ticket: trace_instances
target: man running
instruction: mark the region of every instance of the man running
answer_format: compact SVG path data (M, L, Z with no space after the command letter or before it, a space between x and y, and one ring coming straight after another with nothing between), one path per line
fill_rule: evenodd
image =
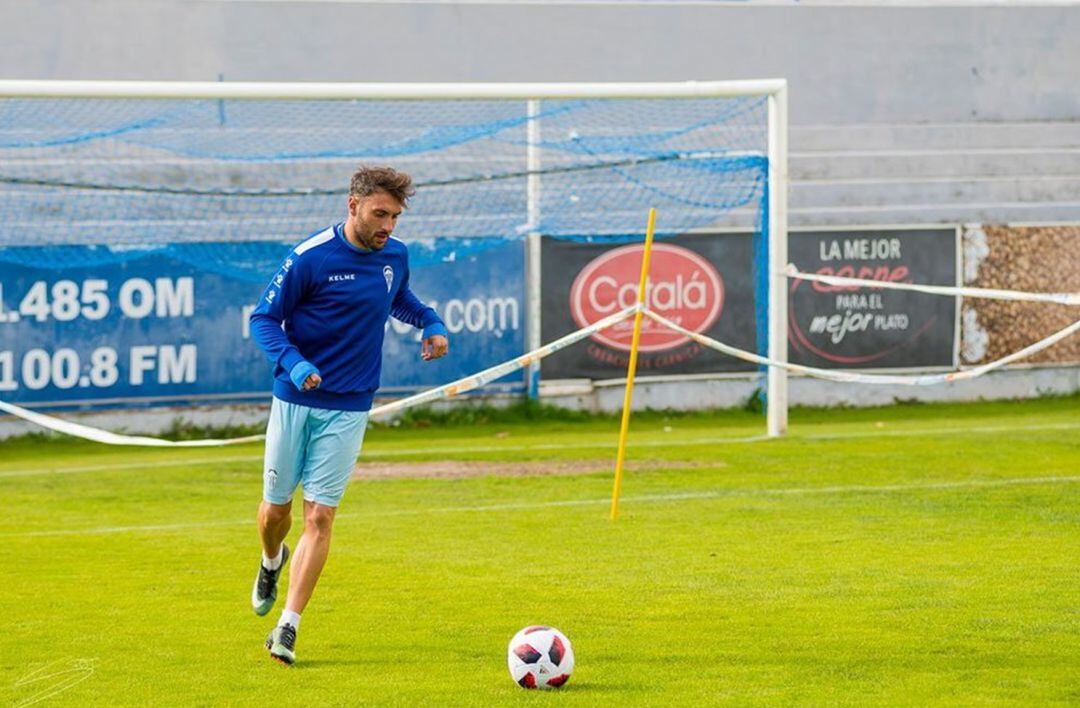
M404 243L390 236L414 189L409 175L387 167L362 167L351 177L347 220L314 234L294 248L270 282L250 318L252 335L274 365L273 397L265 445L263 499L257 516L263 556L250 600L256 614L265 616L275 603L278 578L290 552L284 541L290 528L292 496L298 484L303 487L304 527L293 556L284 611L265 643L271 657L290 666L295 660L296 632L327 558L334 516L360 450L373 398L379 384L385 324L390 316L424 330L420 357L427 362L448 353L447 329L434 310L420 301L409 288L408 252Z

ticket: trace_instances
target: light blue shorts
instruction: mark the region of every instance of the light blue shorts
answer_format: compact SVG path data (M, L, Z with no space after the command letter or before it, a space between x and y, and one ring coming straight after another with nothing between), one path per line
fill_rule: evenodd
M275 397L272 402L267 430L264 463L264 501L281 505L290 502L297 486L302 484L304 500L332 507L337 507L343 495L360 451L368 419L368 412L321 409L285 402Z

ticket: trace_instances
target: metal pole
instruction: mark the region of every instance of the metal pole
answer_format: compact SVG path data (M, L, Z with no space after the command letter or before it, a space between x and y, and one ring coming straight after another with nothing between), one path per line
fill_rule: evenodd
M645 243L643 248L642 263L636 302L637 310L634 317L631 348L627 372L617 454L615 474L610 511L610 517L613 521L618 518L620 493L625 459L625 452L632 406L632 398L646 298L650 260L656 220L656 208L650 208L648 215Z
M526 165L528 174L526 183L528 231L526 239L526 334L527 340L526 349L531 351L541 347L541 304L542 290L540 215L541 184L539 172L541 163L540 150L540 100L532 99L527 102L527 142ZM526 371L526 382L529 399L539 400L539 392L541 365L539 359L529 365Z
M788 359L788 313L787 280L783 273L788 258L787 249L787 94L785 86L768 97L768 139L769 201L768 206L769 238L769 284L768 357L773 360L786 363ZM788 426L788 378L786 369L772 365L767 372L767 433L771 438L785 434Z

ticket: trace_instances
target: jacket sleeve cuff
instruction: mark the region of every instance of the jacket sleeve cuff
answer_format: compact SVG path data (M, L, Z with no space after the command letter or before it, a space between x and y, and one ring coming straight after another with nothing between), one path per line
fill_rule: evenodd
M303 385L307 378L312 374L319 374L318 369L312 364L306 360L302 360L290 369L290 378L298 390L303 390Z
M433 336L439 336L448 337L449 333L444 323L440 321L435 321L424 328L422 332L422 338L427 339Z

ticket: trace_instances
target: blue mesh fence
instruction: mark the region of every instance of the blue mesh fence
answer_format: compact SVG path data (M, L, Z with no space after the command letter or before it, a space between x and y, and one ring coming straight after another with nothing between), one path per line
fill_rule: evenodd
M767 319L766 158L766 106L764 98L719 99L549 100L530 116L526 101L323 101L100 99L0 99L0 262L59 269L114 264L156 252L221 274L262 283L268 263L276 262L293 242L344 217L348 180L359 163L386 163L411 173L419 189L397 233L409 241L414 265L461 257L523 237L529 230L562 239L616 242L641 238L648 207L659 208L658 238L715 226L755 232L758 341L763 354ZM529 223L528 181L532 175L539 184L538 224ZM540 165L530 172L526 155L532 148ZM44 264L41 251L17 246L52 247ZM215 244L236 243L226 258Z
M14 99L0 101L0 246L67 244L110 246L94 258L124 257L118 246L163 247L202 242L295 241L344 215L348 178L359 163L387 163L410 172L420 189L398 233L412 239L459 239L462 250L483 249L488 239L518 238L530 230L565 239L616 239L641 233L647 208L659 208L661 236L718 225L759 228L766 180L764 98L543 101L537 116L529 116L525 101L350 101ZM526 158L530 121L536 121L540 224L529 225Z
M255 372L260 355L241 338L242 304L259 294L267 276L295 242L345 217L348 181L359 164L388 164L412 174L418 190L396 233L410 244L410 263L440 274L424 286L437 299L456 302L461 316L481 328L461 332L455 375L464 375L521 352L523 329L516 324L496 334L481 327L480 306L516 307L524 273L521 243L528 232L566 240L613 242L641 240L649 207L659 209L658 238L698 230L731 229L755 234L757 344L764 349L767 317L766 98L543 100L533 110L522 100L415 101L341 100L0 99L0 263L17 283L24 273L55 272L57 281L74 278L83 284L122 271L126 282L153 279L161 262L197 273L222 295L220 311L173 322L168 318L124 321L116 310L106 319L79 321L78 336L26 316L17 322L11 297L28 299L32 284L9 284L0 307L0 322L7 322L9 357L0 369L0 386L27 401L248 393L262 384L236 380L235 371ZM40 360L55 345L104 347L117 354L146 341L174 347L193 342L206 351L202 361L227 362L218 367L200 365L198 380L83 386L20 382L29 346ZM402 368L390 384L408 389L433 383ZM491 280L474 288L467 269L448 264L478 261ZM76 352L87 362L90 350Z

